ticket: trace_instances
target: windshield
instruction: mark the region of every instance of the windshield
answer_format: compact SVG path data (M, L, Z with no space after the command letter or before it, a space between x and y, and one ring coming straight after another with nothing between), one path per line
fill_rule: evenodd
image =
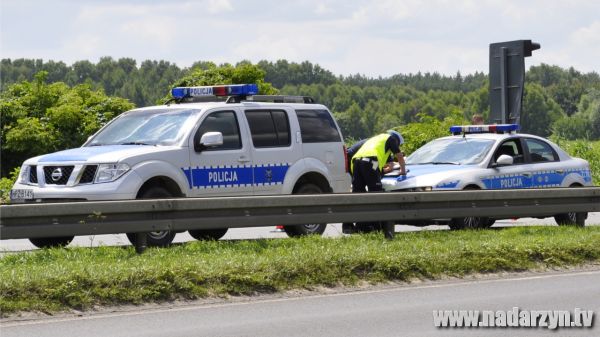
M182 127L190 117L197 110L183 109L154 109L150 110L133 111L125 113L111 123L93 138L86 146L114 145L174 145L184 136Z
M406 163L412 165L435 164L476 164L482 161L493 145L495 141L490 139L468 138L461 137L459 138L451 138L434 140L428 143L414 152L407 158Z

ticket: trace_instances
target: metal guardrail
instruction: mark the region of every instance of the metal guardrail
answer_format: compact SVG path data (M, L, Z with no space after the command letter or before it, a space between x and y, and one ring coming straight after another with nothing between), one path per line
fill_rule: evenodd
M309 195L265 196L141 200L5 205L0 207L0 240L60 236L150 232L163 230L184 231L190 229L252 227L314 223L328 223L365 221L418 220L472 216L503 218L535 216L549 216L560 213L600 211L600 187L530 189L524 190L495 190L389 193Z

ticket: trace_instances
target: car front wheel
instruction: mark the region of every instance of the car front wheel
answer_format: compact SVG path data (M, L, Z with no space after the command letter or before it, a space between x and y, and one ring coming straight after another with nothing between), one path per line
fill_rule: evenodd
M494 223L496 221L487 217L462 217L460 218L454 218L450 221L449 225L450 229L454 230L467 229L482 229L491 227ZM473 186L468 186L463 190L479 190L480 188Z

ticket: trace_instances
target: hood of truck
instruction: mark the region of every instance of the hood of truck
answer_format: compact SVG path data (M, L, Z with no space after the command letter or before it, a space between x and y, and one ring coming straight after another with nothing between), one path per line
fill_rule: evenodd
M40 164L47 163L73 162L106 163L120 162L127 159L143 155L167 151L173 148L171 147L143 145L109 145L103 146L84 147L66 150L44 155L30 159Z

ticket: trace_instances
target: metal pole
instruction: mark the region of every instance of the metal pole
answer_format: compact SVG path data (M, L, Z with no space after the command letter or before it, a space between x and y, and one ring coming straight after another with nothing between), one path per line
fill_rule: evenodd
M508 62L507 54L508 48L504 47L500 47L500 78L501 100L501 123L504 124L508 123L507 121L508 111L508 107L507 105L508 101L507 97L508 93L507 82L508 84L508 76L507 71L508 67L507 60Z

